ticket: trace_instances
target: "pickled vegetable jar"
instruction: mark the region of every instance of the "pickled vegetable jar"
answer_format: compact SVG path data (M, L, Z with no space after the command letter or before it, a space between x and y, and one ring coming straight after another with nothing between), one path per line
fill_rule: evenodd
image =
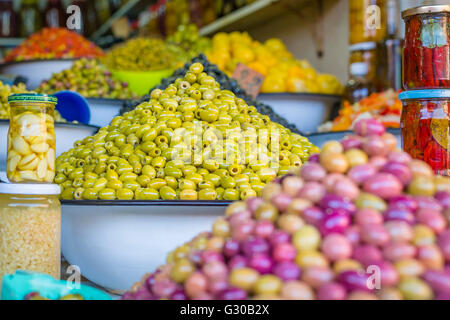
M375 41L375 42L384 40L387 35L387 21L386 0L350 0L350 44L354 44L362 42Z
M18 270L22 270L45 273L58 279L60 275L60 267L61 259L60 255L61 211L59 199L60 187L51 183L46 185L38 184L14 184L0 183L0 289L3 275L14 273Z
M443 90L414 90L402 92L399 96L403 103L401 121L402 139L403 149L410 154L413 158L422 160L428 163L434 170L436 174L450 176L450 132L449 125L450 117L449 113L450 99L450 88Z
M405 42L403 52L403 85L404 89L419 89L450 88L450 5L439 5L435 6L428 6L415 8L404 11L402 15L406 25L405 38Z
M54 108L58 98L52 96L35 94L15 94L10 96L8 100L10 104L10 122L8 136L7 171L7 175L10 182L17 183L52 183L55 175L55 150L56 142L54 124Z

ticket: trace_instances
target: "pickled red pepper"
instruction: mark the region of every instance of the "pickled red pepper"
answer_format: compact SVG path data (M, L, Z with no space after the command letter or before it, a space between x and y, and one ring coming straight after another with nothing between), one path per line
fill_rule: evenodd
M445 88L450 88L450 23L449 12L444 12L425 14L418 14L405 17L406 26L404 56L404 89Z

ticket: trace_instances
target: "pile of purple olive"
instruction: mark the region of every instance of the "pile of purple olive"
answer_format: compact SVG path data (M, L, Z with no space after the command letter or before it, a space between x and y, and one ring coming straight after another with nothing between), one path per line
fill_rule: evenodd
M168 256L167 263L152 274L147 274L124 295L122 299L158 299L193 300L216 299L230 300L249 299L311 299L332 300L355 299L450 299L450 177L435 176L429 166L396 149L397 140L376 120L362 120L355 125L355 135L348 136L340 142L329 142L303 166L298 175L287 175L267 185L260 196L231 204L226 210L226 216L217 220L209 233L200 234L190 242L179 247Z

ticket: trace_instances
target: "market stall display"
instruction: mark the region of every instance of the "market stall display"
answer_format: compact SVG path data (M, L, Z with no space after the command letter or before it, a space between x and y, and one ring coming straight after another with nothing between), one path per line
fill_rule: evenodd
M317 149L305 138L271 121L269 117L259 114L255 107L251 106L228 90L222 90L214 78L204 73L202 63L193 63L186 74L164 90L156 89L152 91L150 101L140 105L133 110L113 119L110 125L99 130L97 134L74 143L74 148L64 153L57 160L55 182L62 186L62 199L141 200L217 200L236 200L256 196L265 184L301 165Z
M130 90L128 83L120 81L114 77L110 71L96 59L85 59L83 58L74 62L71 68L52 75L50 79L43 81L36 91L40 93L45 93L52 94L64 90L69 90L77 92L87 98L127 99L131 99L138 96Z
M32 35L28 38L19 46L13 49L8 55L3 58L5 62L34 60L59 59L88 58L95 58L103 56L103 51L93 43L76 33L64 28L45 28L40 31Z
M261 196L234 203L227 208L225 217L218 218L210 232L200 234L191 241L177 248L167 257L167 263L135 284L121 299L161 299L222 299L226 300L261 299L339 300L348 299L407 299L447 299L450 293L449 276L445 268L449 261L450 231L448 227L448 210L450 206L450 179L445 177L435 176L429 166L396 149L396 141L377 120L362 120L355 127L355 135L349 136L340 142L334 141L327 143L319 154L313 155L298 175L288 175L269 184L262 191ZM381 290L375 290L377 285L372 278L373 268L378 268L381 281Z
M409 9L402 13L406 25L405 42L403 53L404 57L404 62L403 85L405 90L412 89L417 89L450 88L450 63L449 59L450 49L450 5L439 5L435 6L427 6Z
M380 93L373 93L368 97L352 105L348 102L344 102L344 104L338 115L334 120L321 125L318 129L319 132L325 132L334 131L332 132L351 130L357 121L361 119L373 118L378 120L383 123L383 125L389 128L400 128L400 117L402 109L402 104L398 97L398 93L392 90L388 90Z
M183 57L183 61L189 61L198 55L205 52L210 48L211 44L211 40L206 37L202 37L198 34L198 30L197 26L193 24L183 25L178 26L177 31L173 34L167 37L167 42L178 47L183 51L180 53Z
M190 63L186 63L183 68L177 69L172 75L161 80L161 83L152 89L159 89L164 90L171 84L175 82L177 78L182 77L188 72L192 63L201 63L204 67L204 72L213 77L219 83L222 90L228 90L234 93L237 97L246 101L248 105L255 106L259 113L269 116L270 120L279 124L291 130L292 132L301 134L299 130L292 124L278 114L268 105L264 104L259 101L252 98L240 87L236 80L231 78L218 68L218 66L209 62L205 55L201 54L194 58ZM141 99L136 101L129 101L122 107L121 114L132 110L141 103L150 100L150 92Z
M335 76L327 74L320 74L305 60L296 60L280 39L269 39L263 44L254 40L245 32L234 32L229 34L223 33L218 33L213 37L211 50L207 51L207 56L210 61L218 66L230 76L238 63L242 63L265 76L264 82L261 88L261 93L286 92L301 92L331 94L340 94L342 91L342 87L339 81Z

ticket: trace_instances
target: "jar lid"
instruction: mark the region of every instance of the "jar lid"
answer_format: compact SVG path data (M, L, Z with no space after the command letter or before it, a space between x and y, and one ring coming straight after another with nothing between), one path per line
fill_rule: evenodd
M55 96L43 94L29 93L24 93L20 94L14 94L9 96L8 98L8 102L22 102L26 101L37 102L48 102L56 104L58 100Z
M61 193L61 189L59 185L55 184L20 184L4 183L0 183L0 194L7 194L30 195L58 195Z
M349 49L350 52L359 51L365 51L372 50L376 48L376 42L362 42L350 46Z
M423 6L411 8L406 10L402 12L402 17L403 19L410 16L422 14L439 13L445 13L443 12L449 13L450 11L450 5L435 5L433 6Z
M357 63L352 63L350 66L350 74L354 76L364 76L368 74L369 70L369 68L367 64L363 62L355 62Z
M423 90L413 90L405 91L399 94L399 99L402 100L423 99L435 99L450 98L450 89L427 89Z

